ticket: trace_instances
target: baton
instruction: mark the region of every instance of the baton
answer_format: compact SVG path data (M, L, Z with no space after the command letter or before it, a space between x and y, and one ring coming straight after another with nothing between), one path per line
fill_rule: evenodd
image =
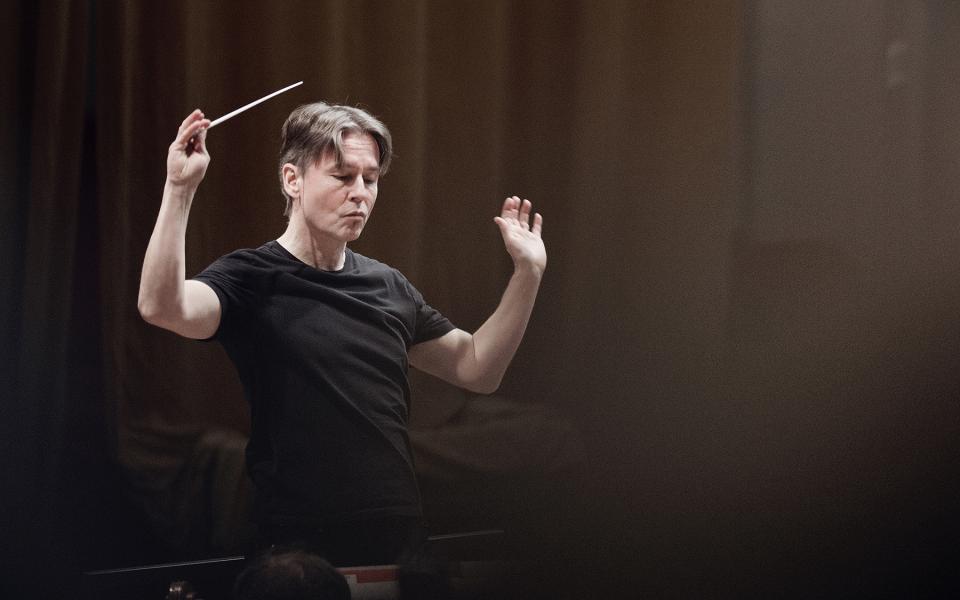
M220 117L211 122L210 126L205 129L209 129L265 101L302 84L303 80L290 85L267 95ZM195 136L188 141L186 149L187 156L192 153Z
M223 122L265 101L302 84L303 80L271 93L263 97L224 115L212 121L210 125L207 128L208 130Z

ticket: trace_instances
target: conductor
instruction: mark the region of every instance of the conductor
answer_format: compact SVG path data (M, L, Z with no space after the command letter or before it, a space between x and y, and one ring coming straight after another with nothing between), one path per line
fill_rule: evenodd
M199 109L186 116L168 150L166 179L159 213L144 259L138 301L139 314L149 323L192 339L215 339L222 344L237 369L251 410L251 435L247 450L247 469L256 488L254 510L261 546L298 543L322 554L335 565L386 564L416 549L427 537L406 425L409 405L408 364L473 392L490 393L496 390L523 337L547 261L540 214L532 214L530 201L507 197L495 221L515 268L496 310L474 333L464 332L435 310L399 271L347 248L360 236L373 211L380 182L389 167L393 150L390 133L380 121L361 109L318 102L294 109L283 125L278 170L288 223L283 234L257 248L238 250L221 257L192 279L185 278L185 235L190 207L211 159L205 139L210 122Z

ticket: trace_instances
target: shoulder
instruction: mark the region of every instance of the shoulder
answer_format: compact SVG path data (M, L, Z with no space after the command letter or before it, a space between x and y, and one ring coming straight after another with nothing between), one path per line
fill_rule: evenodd
M259 247L239 249L224 255L214 261L206 270L236 270L241 271L245 270L274 269L292 261L277 250L275 242L269 242Z
M223 256L220 260L227 260L255 265L258 264L270 264L286 262L290 262L290 258L275 241L271 241L264 244L257 248L245 248L236 250Z
M387 264L377 260L352 251L348 249L347 252L351 255L353 263L353 269L359 274L364 275L379 276L385 278L406 281L406 279L400 271L393 267Z
M252 293L263 293L270 289L279 274L293 271L298 267L295 263L272 247L273 241L256 248L246 248L233 251L220 257L192 278L210 285L221 297L223 303L225 294L237 298L246 298Z
M351 254L355 273L370 281L378 281L394 293L419 299L419 293L409 280L397 269L387 264L352 251L348 250Z

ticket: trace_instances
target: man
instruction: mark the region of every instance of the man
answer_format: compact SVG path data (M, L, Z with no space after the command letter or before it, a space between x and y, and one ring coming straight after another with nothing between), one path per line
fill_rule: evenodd
M185 280L184 240L190 206L210 160L204 135L211 122L197 109L184 120L168 152L166 181L160 211L144 260L138 306L145 321L189 338L220 340L237 367L251 408L251 438L247 450L248 469L256 488L255 512L263 544L304 543L338 565L389 563L424 539L420 501L406 428L408 401L407 364L474 392L491 393L498 387L525 331L546 263L540 214L531 215L530 201L507 197L496 221L515 269L495 313L473 334L460 330L425 302L418 291L397 271L346 248L359 237L374 208L380 179L389 167L393 144L386 126L360 109L316 103L295 109L283 126L279 170L288 223L282 236L257 248L224 255L194 279Z

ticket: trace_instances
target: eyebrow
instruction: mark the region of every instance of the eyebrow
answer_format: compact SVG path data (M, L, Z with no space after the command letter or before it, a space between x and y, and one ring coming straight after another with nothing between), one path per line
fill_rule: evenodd
M337 163L332 167L336 170L353 170L359 168L365 173L379 173L381 169L379 165L374 165L363 167L360 164L343 161L344 162Z

